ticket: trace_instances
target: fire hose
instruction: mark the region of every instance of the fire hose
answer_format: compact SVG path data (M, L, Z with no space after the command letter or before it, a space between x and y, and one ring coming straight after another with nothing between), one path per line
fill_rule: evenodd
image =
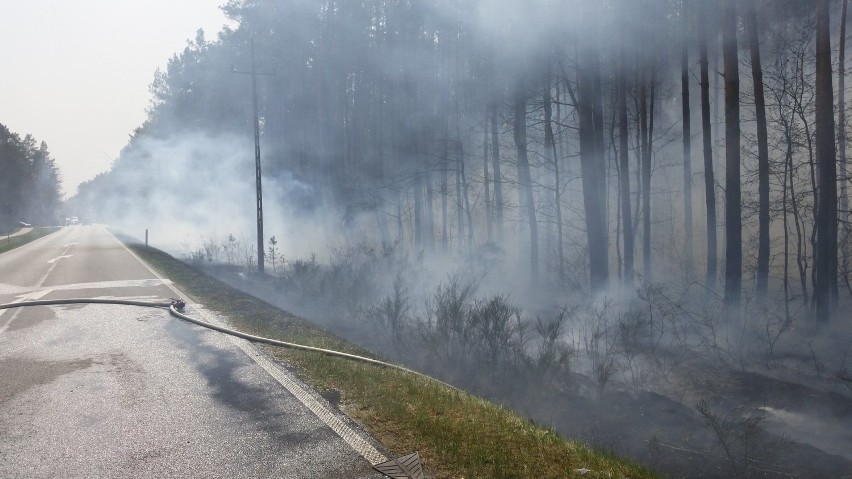
M100 298L70 298L72 299L37 300L14 303L0 304L0 310L23 307L67 305L72 304L101 304L124 305L168 309L171 315L183 320L206 328L253 342L271 345L284 348L316 352L329 356L337 357L400 371L438 383L451 389L460 392L461 390L445 382L411 369L391 363L367 357L339 351L294 343L258 336L227 328L194 318L182 313L187 304L181 299L171 299L167 302L157 302Z

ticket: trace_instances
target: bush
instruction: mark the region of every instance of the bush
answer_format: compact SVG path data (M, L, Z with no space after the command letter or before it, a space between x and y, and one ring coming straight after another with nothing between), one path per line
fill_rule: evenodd
M316 260L316 256L312 255L310 259L306 261L301 259L293 261L285 271L281 279L286 292L297 295L301 300L311 296L317 296L321 294L321 285L322 267Z
M376 304L367 308L366 313L369 319L375 322L378 330L387 334L387 338L393 346L397 354L406 345L405 334L408 328L411 307L408 292L401 274L397 274L393 286L393 291Z
M567 373L571 370L572 362L575 352L574 348L565 343L563 336L564 322L575 314L575 310L564 307L555 318L548 320L536 319L535 330L539 338L535 353L527 358L526 364L528 378L540 385L549 387L558 379L567 377Z
M457 276L452 278L438 286L426 305L425 318L419 318L420 336L425 368L435 371L446 371L449 380L464 380L489 389L503 387L509 377L512 384L531 383L540 386L551 383L558 378L566 378L572 362L573 350L563 340L563 327L567 317L574 312L565 308L552 320L537 319L535 330L538 336L535 348L528 351L527 325L519 309L511 304L507 297L500 295L476 299L474 283L462 283Z

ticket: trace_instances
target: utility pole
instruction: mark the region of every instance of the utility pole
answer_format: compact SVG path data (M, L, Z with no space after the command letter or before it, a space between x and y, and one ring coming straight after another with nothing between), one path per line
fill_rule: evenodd
M260 143L260 127L258 107L257 88L257 75L272 76L275 74L263 73L258 73L256 67L254 47L254 37L253 33L250 40L251 56L251 71L238 71L232 66L232 73L248 74L251 75L252 83L252 96L253 102L254 124L255 154L256 178L256 198L257 220L257 240L258 262L258 272L264 275L264 246L263 223L262 191L261 178Z

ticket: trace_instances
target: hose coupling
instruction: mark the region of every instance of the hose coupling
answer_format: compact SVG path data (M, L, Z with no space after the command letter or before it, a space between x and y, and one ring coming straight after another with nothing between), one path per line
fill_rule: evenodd
M170 298L171 302L171 306L174 306L177 310L182 312L186 306L186 304L182 299L176 298Z

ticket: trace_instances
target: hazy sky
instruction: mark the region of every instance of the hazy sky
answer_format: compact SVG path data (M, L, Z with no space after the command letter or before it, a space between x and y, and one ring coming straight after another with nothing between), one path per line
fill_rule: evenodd
M72 194L79 183L108 168L135 128L144 121L149 100L148 88L158 67L164 68L171 55L183 49L199 28L203 28L208 39L213 39L227 21L218 7L226 0L33 0L19 1L3 0L0 14L0 122L20 135L31 134L39 141L46 141L60 169L66 193Z

